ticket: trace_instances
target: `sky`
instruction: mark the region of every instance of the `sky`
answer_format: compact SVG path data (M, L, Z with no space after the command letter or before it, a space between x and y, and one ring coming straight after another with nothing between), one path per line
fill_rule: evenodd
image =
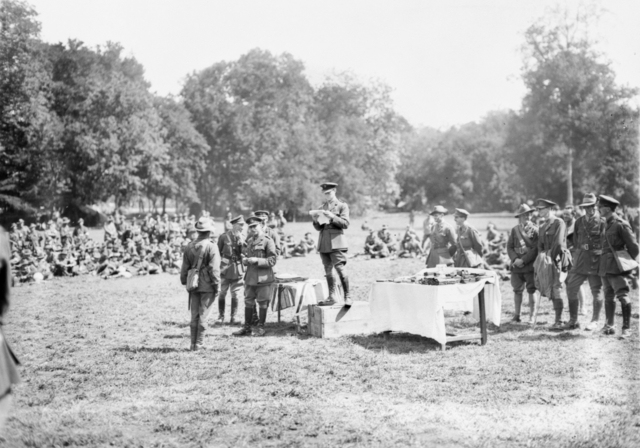
M253 48L261 48L274 54L289 53L305 64L307 76L315 86L334 73L350 72L363 82L384 82L392 88L395 109L415 126L429 126L441 129L478 120L492 110L519 109L525 90L520 77L522 58L519 51L525 29L558 0L191 0L27 0L35 7L42 25L41 39L54 43L76 38L92 48L110 41L122 44L125 56L134 56L145 68L145 75L153 91L161 95L179 94L186 75L203 69L217 62L235 60ZM602 44L620 83L640 87L640 0L608 0L603 3L607 11L598 30ZM574 8L578 1L559 0L561 4Z

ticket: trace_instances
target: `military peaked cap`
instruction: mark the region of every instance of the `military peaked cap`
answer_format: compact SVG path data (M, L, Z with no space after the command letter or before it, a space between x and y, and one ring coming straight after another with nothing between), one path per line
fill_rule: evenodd
M253 227L263 222L262 218L258 216L253 215L249 217L248 217L246 221L246 222L249 227Z
M338 185L337 183L329 182L325 182L320 185L320 186L323 192L326 191L333 190L331 189L336 189Z
M446 214L445 215L449 213L447 209L440 205L436 205L430 215L433 215L438 213L442 214Z
M244 219L242 215L240 215L230 220L230 223L233 224L245 224Z
M620 202L613 198L609 196L603 195L599 195L599 200L600 206L608 207L612 209L613 210L618 206L620 205Z
M257 210L259 211L254 211L253 216L254 214L257 218L258 217L262 215L267 216L269 215L269 212L265 210ZM247 221L248 223L248 220Z
M546 199L539 198L536 202L536 208L541 209L547 208L550 207L557 206L559 205L554 202Z
M526 204L521 204L518 208L515 214L515 217L518 217L524 214L529 213L533 213L534 211L533 209Z
M461 217L467 217L471 214L466 210L464 209L460 209L456 208L455 211L455 215Z
M595 194L591 193L587 193L583 198L582 203L578 206L583 207L593 206L596 204L597 200Z

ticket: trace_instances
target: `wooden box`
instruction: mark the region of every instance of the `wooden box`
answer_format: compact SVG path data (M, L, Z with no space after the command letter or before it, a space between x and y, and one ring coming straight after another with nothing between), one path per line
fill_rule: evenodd
M346 307L341 304L330 306L324 306L310 305L308 308L308 330L310 335L322 338L334 338L347 335L364 334L370 332L372 322L370 312L369 303L362 301L355 301L351 307Z

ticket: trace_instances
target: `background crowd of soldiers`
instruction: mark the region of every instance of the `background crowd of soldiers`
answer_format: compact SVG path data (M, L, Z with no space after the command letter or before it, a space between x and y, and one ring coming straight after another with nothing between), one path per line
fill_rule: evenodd
M91 238L82 218L73 227L70 220L56 212L47 222L26 224L22 218L11 226L9 235L11 246L11 262L14 284L42 281L57 276L98 275L104 279L163 273L179 274L183 252L188 243L196 238L195 224L197 220L196 216L183 213L171 214L147 214L141 217L129 219L117 212L105 218L103 242ZM279 254L286 258L304 256L315 250L316 242L308 232L303 239L296 241L292 235L284 235L285 220L281 211L277 213L266 212L265 221ZM227 214L224 225L224 232L231 230L231 215ZM205 210L201 217L209 217Z

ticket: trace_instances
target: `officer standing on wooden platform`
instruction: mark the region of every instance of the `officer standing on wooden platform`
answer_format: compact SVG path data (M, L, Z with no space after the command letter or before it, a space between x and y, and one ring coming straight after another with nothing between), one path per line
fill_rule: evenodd
M243 234L243 230L245 222L242 215L229 220L231 229L224 233L218 240L218 246L221 256L221 285L218 302L219 316L217 321L221 324L224 323L225 307L225 300L227 291L231 291L231 299L230 324L233 325L236 323L236 316L238 305L238 298L243 285L243 278L245 270L242 263L243 251L246 246L245 238Z
M631 313L631 302L629 295L631 284L631 274L634 269L628 269L619 263L621 252L626 251L631 260L636 260L639 253L639 247L629 223L621 218L614 212L620 203L611 196L599 195L599 210L601 215L605 220L605 227L601 235L602 254L600 259L599 272L604 289L606 322L602 330L603 335L615 335L614 323L616 303L615 299L619 300L621 304L623 320L621 338L629 337Z
M272 267L277 263L277 257L275 245L272 239L265 235L261 217L251 216L246 221L249 229L245 255L241 261L247 268L244 280L245 286L245 323L242 329L232 334L236 336L264 336L265 332L264 326L266 321L272 283L276 280ZM256 301L259 308L259 318L256 329L252 330L253 317Z
M349 279L345 271L345 266L347 262L346 254L348 247L344 231L349 225L349 206L335 197L338 184L330 182L326 182L320 185L327 201L320 208L329 222L322 224L318 223L319 214L313 217L314 228L319 231L318 249L325 271L329 292L327 300L319 303L320 306L328 306L336 304L335 297L335 279L333 275L333 268L337 273L343 287L345 306L351 306L353 302L350 296L350 290Z

